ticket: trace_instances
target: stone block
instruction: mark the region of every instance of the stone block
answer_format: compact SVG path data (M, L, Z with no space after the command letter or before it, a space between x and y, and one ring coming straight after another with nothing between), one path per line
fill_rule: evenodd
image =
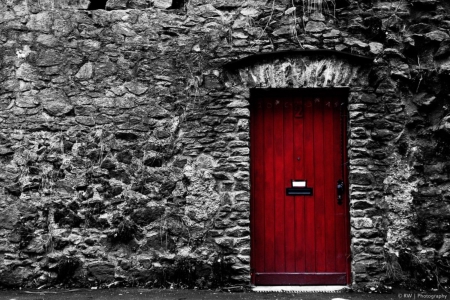
M361 48L368 48L369 46L368 44L361 41L355 38L349 37L344 39L344 44L350 46L357 46Z
M72 104L70 104L69 100L65 93L61 90L57 89L45 89L40 92L37 96L40 102L44 109L49 115L54 116L62 116L70 112L73 108Z
M370 94L364 93L361 96L361 100L359 100L363 103L367 103L370 104L374 103L378 103L382 100L374 94Z
M352 119L361 119L363 116L364 115L363 112L355 111L350 111L349 114L349 118Z
M369 229L374 227L374 225L372 219L368 218L354 218L351 220L351 224L353 228L358 229Z
M92 117L82 116L76 116L75 118L76 122L82 125L89 126L93 126L97 123L95 121Z
M375 140L387 141L391 140L394 136L394 134L391 130L385 129L374 129L371 134L372 139Z
M33 108L39 105L39 101L38 101L37 97L33 96L29 96L21 95L18 94L16 97L15 103L18 107L25 108Z
M0 228L5 229L14 229L19 221L19 211L16 206L13 205L5 209L0 212Z
M449 35L443 31L437 30L425 34L426 39L431 40L429 41L441 42L445 40L449 40Z
M352 201L351 203L351 207L354 209L359 210L357 209L363 210L368 208L372 208L374 204L367 201Z
M75 75L75 77L82 80L86 80L92 78L93 74L93 65L91 62L87 62L89 63L84 64Z
M48 245L49 240L48 237L44 236L38 236L32 239L32 240L23 251L26 253L30 253L35 255L38 254L43 254L46 252Z
M222 124L218 126L217 126L213 129L217 132L222 133L234 132L236 128L236 126L235 124L231 124L227 123L229 124Z
M112 263L104 261L96 261L98 262L93 262L89 264L88 264L87 268L90 274L91 274L100 282L110 282L114 280L115 267Z
M369 42L370 52L375 55L380 55L378 54L382 53L384 47L383 44L376 42L371 42L370 44Z
M233 174L233 177L237 180L243 181L244 180L249 180L250 175L248 171L240 171Z
M10 288L16 288L21 286L25 282L33 276L33 273L31 269L26 267L18 267L13 270L3 269L0 270L0 285Z
M249 143L244 141L240 141L235 140L228 142L228 146L232 148L239 147L248 147Z
M349 177L350 181L352 184L365 185L370 185L375 182L374 177L370 172L360 171L354 171L353 173L352 171Z
M231 156L248 156L250 152L250 149L247 147L243 148L234 148L232 154L231 152Z
M244 117L248 118L250 117L250 113L249 109L245 108L234 108L231 113L233 115L231 116L240 117Z
M170 8L172 5L172 1L174 0L154 0L153 3L153 4L156 8L165 9Z
M358 139L364 139L368 137L368 135L366 129L363 127L356 127L351 129L351 138Z
M38 54L37 58L36 59L36 65L42 67L48 67L57 66L63 63L64 59L60 52L57 51L52 49L49 49L45 50L41 50Z
M149 0L128 0L128 2L127 6L132 9L146 9L152 7L153 3L153 1Z
M326 25L322 22L312 21L308 21L305 27L305 31L307 32L314 33L320 33L328 29Z
M250 193L248 192L239 192L235 194L235 200L238 201L249 201L250 199Z
M128 82L124 84L124 85L127 90L136 95L141 95L145 93L149 88L146 84L139 82Z
M439 59L443 59L449 56L450 54L450 40L449 40L441 42L439 48L434 55L435 58Z
M225 235L232 237L240 237L249 236L250 232L249 228L244 227L233 227L235 228L231 228L224 231Z
M201 119L201 122L207 125L214 126L220 124L220 118L218 117L206 116Z
M244 212L246 212L250 210L250 204L247 202L239 202L233 206L233 211Z
M51 31L52 23L53 23L51 14L48 10L43 12L38 12L40 13L30 15L29 20L26 25L27 27L30 31L38 31L48 33Z
M222 247L229 248L233 248L235 244L236 243L234 238L223 237L221 238L217 238L215 239L215 243Z
M108 0L106 3L106 4L105 8L109 10L119 9L123 9L127 8L127 5L129 0Z
M421 107L426 107L431 105L435 103L437 98L434 95L425 93L421 93L414 95L414 97L412 99L413 102L417 105Z
M16 71L16 74L17 78L27 81L36 81L40 78L38 72L36 68L30 64L26 63L22 63Z
M130 216L133 221L142 226L148 225L149 224L157 220L163 215L165 211L164 207L157 206L153 206L151 207L136 209Z
M357 273L366 273L366 265L363 263L361 263L357 262L359 263L354 263L352 267L352 270Z

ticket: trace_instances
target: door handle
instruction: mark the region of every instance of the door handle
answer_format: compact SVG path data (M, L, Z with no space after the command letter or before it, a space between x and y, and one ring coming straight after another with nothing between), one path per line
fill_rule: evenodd
M340 178L337 183L337 195L338 205L342 205L342 201L344 192L344 183Z

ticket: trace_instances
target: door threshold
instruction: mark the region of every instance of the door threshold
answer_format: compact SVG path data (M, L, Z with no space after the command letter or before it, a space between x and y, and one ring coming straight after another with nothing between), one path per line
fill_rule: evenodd
M332 293L345 292L351 289L347 286L335 285L330 285L328 286L324 285L321 286L256 286L252 287L252 292L261 292L265 293L274 292L300 293Z

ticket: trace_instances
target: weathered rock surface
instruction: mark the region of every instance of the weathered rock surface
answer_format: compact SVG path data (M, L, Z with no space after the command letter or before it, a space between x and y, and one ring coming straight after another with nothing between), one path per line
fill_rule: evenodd
M64 92L62 90L50 89L45 89L40 92L37 96L43 108L49 115L54 116L62 116L70 112L73 108Z
M94 262L90 263L87 267L88 271L100 282L110 282L114 280L114 264L113 264L106 262L98 261L100 262Z
M172 283L182 286L208 288L226 284L248 283L250 274L250 131L249 88L327 88L348 87L348 151L352 280L356 287L379 288L381 283L401 282L415 286L435 288L438 278L445 286L450 275L446 267L450 256L449 235L450 134L449 107L450 47L448 5L438 0L384 1L349 1L333 13L308 13L300 3L225 0L206 1L138 0L108 0L104 9L90 5L89 1L35 1L15 0L0 3L0 287L31 287L71 282L80 286L118 282L169 287ZM240 57L285 50L274 56L259 55L256 60L227 66ZM311 52L315 50L337 50L342 53Z

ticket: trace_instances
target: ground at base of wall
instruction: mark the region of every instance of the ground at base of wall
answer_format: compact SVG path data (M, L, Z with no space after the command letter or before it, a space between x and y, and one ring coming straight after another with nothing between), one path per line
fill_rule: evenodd
M293 299L324 300L353 300L351 299L363 300L412 299L446 299L450 296L444 291L423 292L400 289L394 290L390 293L358 293L354 292L334 293L263 293L247 292L233 293L215 290L197 290L193 289L189 290L159 289L119 288L117 289L109 289L95 290L83 289L65 290L61 289L43 290L14 290L0 291L0 299L17 300L26 300L37 299L54 300L63 298L67 300L83 299L102 300L115 300L122 299L133 300L154 299L167 300L190 299L199 299L218 300L233 299L237 300L276 299L280 300Z

